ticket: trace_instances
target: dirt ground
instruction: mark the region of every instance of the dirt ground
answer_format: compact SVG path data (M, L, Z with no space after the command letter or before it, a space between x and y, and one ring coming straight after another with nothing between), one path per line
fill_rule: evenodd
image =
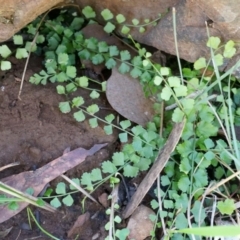
M34 86L25 80L21 100L17 100L21 76L24 68L25 60L20 60L12 59L13 66L11 70L4 73L0 71L0 167L15 162L20 162L19 166L10 168L0 172L0 179L25 171L33 170L40 167L62 155L64 150L69 146L72 150L79 147L89 148L98 143L108 143L108 146L101 150L92 157L88 157L86 161L65 174L71 178L80 177L83 172L99 167L102 161L110 158L117 145L117 133L107 136L104 132L101 125L95 129L91 129L87 122L77 123L71 114L62 114L58 108L58 103L65 100L64 96L56 94L56 85L50 83L45 86ZM60 207L56 214L49 213L49 212L31 207L32 210L39 215L41 226L47 231L59 239L76 239L67 237L67 233L73 225L76 220L83 212L80 201L84 198L82 194L78 193L73 195L75 201L73 207ZM104 226L107 221L105 214L105 209L89 200L86 200L85 207L85 212L90 213L90 218L78 232L79 236L77 239L85 240L90 239L104 239L105 235ZM4 238L9 240L18 239L22 240L27 239L51 239L40 231L33 222L33 229L29 230L26 210L23 210L21 213L0 225L0 231L13 227L8 236ZM33 56L30 61L26 75L26 80L34 73L39 72L42 67L42 59ZM100 112L102 117L112 112L104 96L97 103L101 107L109 108ZM106 184L93 193L93 197L98 198L101 194L110 190ZM79 90L75 95L87 96L87 91ZM50 184L53 188L58 182L64 180L59 177ZM87 101L86 105L91 104L92 99Z

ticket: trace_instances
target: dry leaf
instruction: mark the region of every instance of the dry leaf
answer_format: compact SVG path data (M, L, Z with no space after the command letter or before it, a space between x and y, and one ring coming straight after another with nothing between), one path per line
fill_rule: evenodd
M151 119L153 115L152 102L145 98L142 88L138 80L134 79L128 74L121 75L116 69L112 69L112 73L111 77L107 80L107 96L108 100L112 106L115 110L126 118L134 122L139 124L144 125ZM117 46L119 50L128 50L133 58L137 54L134 51L115 37L108 34L104 31L102 26L98 24L90 24L81 30L86 38L94 37L100 41L105 41L109 46L113 45ZM94 65L88 60L82 60L82 62L86 68L93 69L95 73L100 74L103 69L105 68L105 64Z
M87 156L90 156L94 154L102 148L108 144L106 143L104 144L95 144L91 149L87 150L83 148L79 148L72 151L68 153L66 153L62 156L54 160L33 172L34 171L23 172L19 174L8 177L1 180L2 182L23 192L24 192L29 188L34 188L34 196L36 196L41 192L45 185L65 172L71 169L81 163L85 160ZM24 203L19 203L19 208L16 210L9 210L6 205L0 205L0 223L4 222L21 211L26 207L27 207L28 203L22 202Z
M107 98L112 107L120 114L131 121L144 126L147 122L151 120L154 114L152 106L153 105L151 101L145 97L140 82L136 79L132 78L128 73L123 75L119 73L117 69L113 69L111 77L108 79L106 92Z
M75 233L76 235L78 230L79 232L79 228L83 226L85 222L87 222L90 218L90 214L91 213L87 212L84 214L80 215L76 221L73 226L68 232L68 238L71 238Z

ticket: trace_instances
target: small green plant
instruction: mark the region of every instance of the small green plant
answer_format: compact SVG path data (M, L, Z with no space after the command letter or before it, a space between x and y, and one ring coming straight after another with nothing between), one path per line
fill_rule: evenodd
M132 19L132 24L128 24L127 25L125 16L119 13L116 17L109 9L103 9L101 13L102 18L106 21L106 23L104 27L104 29L107 33L111 33L115 30L117 26L122 28L121 29L121 33L126 35L130 33L132 27L133 28L138 28L140 33L144 33L146 31L146 27L149 26L156 26L157 22L161 19L162 15L161 14L155 19L151 21L150 19L144 19L144 23L140 24L140 22L137 18ZM82 12L84 16L88 19L95 19L96 15L96 14L93 8L89 6L87 6L83 8Z
M229 167L227 171L225 168L233 163L234 155L239 153L235 147L235 153L231 154L236 143L236 137L234 141L234 125L235 105L231 98L231 84L236 84L235 78L229 76L227 87L223 87L224 83L224 78L231 73L232 69L226 74L221 77L218 71L218 67L223 64L222 55L218 52L217 57L213 54L211 60L215 68L216 77L209 79L209 77L203 77L200 82L195 75L188 80L186 85L188 94L201 90L203 94L194 99L183 99L179 102L172 115L172 120L176 122L182 121L183 116L187 116L187 122L181 138L183 141L178 144L174 155L180 156L180 161L170 160L164 170L164 174L161 174L161 183L162 187L167 187L167 192L160 189L162 198L161 201L152 200L151 204L153 209L158 209L158 217L163 220L155 223L157 227L164 227L168 229L181 229L193 226L204 226L207 222L207 214L205 209L213 204L213 201L206 201L200 197L206 192L205 188L209 183L208 169L214 169L214 178L218 181L224 177L229 177L233 171ZM162 96L167 101L177 93L174 88L181 85L179 77L172 81L172 78L168 78L168 82L165 86L165 90ZM235 208L232 199L227 199L225 202L219 201L217 207L221 214L232 214ZM224 47L224 51L223 55L226 57L232 57L235 51L233 43L232 45L230 40ZM220 127L225 128L226 125L229 129L224 130L227 142L221 139L215 141L211 138L217 135ZM195 62L194 66L196 70L207 67L205 59L202 58ZM171 235L171 239L189 239L187 235L178 234L182 231L177 231ZM219 38L215 38L211 37L208 43L209 48L215 45L216 49L220 42ZM217 101L215 105L210 102L211 98L211 91L213 88L217 96ZM219 185L215 194L225 194L225 189ZM237 187L227 182L229 185L227 187L231 192ZM210 232L204 235L199 228L199 235L211 236ZM191 74L192 70L185 70L185 73ZM238 170L239 163L236 159L235 164ZM166 226L161 225L163 221L166 223ZM212 81L210 86L208 86L210 80ZM229 55L225 52L232 52ZM218 84L219 88L214 87ZM214 41L219 42L216 45ZM232 108L228 106L231 103ZM230 132L230 126L233 131ZM233 93L237 90L232 90Z
M104 131L108 134L112 134L114 127L120 129L119 139L124 145L122 150L113 154L112 159L104 161L100 168L96 168L73 180L78 185L82 186L89 191L93 191L104 182L113 180L116 174L120 172L126 177L135 177L142 171L147 171L156 158L174 124L180 122L186 117L186 124L180 141L163 171L159 177L161 186L156 189L157 200L153 198L151 205L157 216L151 216L151 220L155 222L155 228L163 228L165 239L200 239L189 234L199 234L201 227L210 226L210 222L207 212L207 208L211 208L215 203L214 196L218 199L216 203L217 215L231 215L234 209L234 197L231 193L239 193L234 172L240 169L239 143L236 138L234 125L240 125L240 90L239 83L236 78L232 76L232 71L240 66L239 62L225 73L221 74L219 68L236 53L236 49L233 40L222 45L219 38L210 36L207 45L211 54L211 59L200 58L194 63L193 68L180 68L180 76L173 75L171 69L152 62L150 53L128 35L139 55L132 57L129 51L119 49L95 38L85 38L81 31L84 21L82 17L69 17L65 11L53 20L47 19L40 29L40 36L45 33L46 39L41 37L36 46L36 52L42 52L45 57L45 69L31 77L30 82L34 84L41 84L45 85L49 82L56 83L57 93L65 96L67 100L59 103L60 112L67 113L74 111L73 116L79 123L88 119L91 128L97 127L99 121L104 122ZM96 103L85 107L85 99L81 96L70 97L72 93L81 88L89 90L91 99L96 99L105 91L106 83L95 82L100 87L91 89L91 79L86 76L78 76L76 64L78 60L89 60L96 65L104 62L106 68L111 69L119 64L118 71L123 74L130 72L131 77L139 79L147 96L153 96L155 101L155 108L159 108L159 104L164 102L166 111L162 115L157 114L145 128L139 125L134 125L128 120L121 121L119 126L114 123L115 116L111 114L102 119L97 116L99 108ZM49 191L45 196L54 198L50 203L56 207L61 207L61 201L67 206L74 204L71 195L78 190L70 185L68 189L65 183L59 183L55 191L57 195L53 197ZM114 238L125 239L126 232L115 231L114 226L116 205L113 200L110 212L110 221L107 228L109 232L109 239ZM104 30L109 33L116 28L113 14L106 8L101 14L106 23ZM118 24L123 24L122 33L129 34L129 26L125 24L125 17L120 14L115 17ZM93 9L88 6L81 10L86 19L94 19L96 15ZM28 26L28 32L35 34L39 20ZM1 47L0 54L4 59L10 54L6 47ZM140 32L145 31L144 26L140 26L138 19L133 19L133 26L138 26ZM210 196L208 190L212 181L216 182ZM209 68L212 72L211 76L205 74ZM221 129L224 133L224 137L218 137ZM18 56L25 56L21 50ZM220 182L224 178L230 179L228 181ZM9 64L3 63L3 69ZM158 133L165 129L163 135ZM152 231L152 240L155 236Z
M10 48L5 44L1 46L0 47L0 55L2 59L0 59L0 69L3 71L11 69L11 62L7 60L7 58L15 53L15 57L18 59L20 59L27 58L30 51L30 46L31 42L26 42L24 46L24 44L23 37L20 35L15 35L13 38L13 42L17 47L14 51L10 50ZM34 51L34 50L35 49L31 50Z
M53 209L40 198L37 198L33 196L34 191L32 188L28 188L26 191L26 193L20 191L10 186L9 186L2 182L0 182L0 188L1 192L6 193L0 195L0 204L2 204L7 205L10 210L17 210L19 207L18 203L21 202L26 202L35 206L51 211L53 211ZM8 197L4 194L8 194L12 196L11 198Z
M2 71L11 69L11 62L6 60L5 59L11 54L11 50L9 49L7 45L2 45L0 48L0 54L2 58L1 63L1 69Z

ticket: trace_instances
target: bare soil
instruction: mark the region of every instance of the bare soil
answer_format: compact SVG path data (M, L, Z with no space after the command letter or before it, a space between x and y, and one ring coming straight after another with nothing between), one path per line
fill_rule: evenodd
M32 56L26 74L21 100L17 99L22 73L24 68L25 60L20 61L12 58L12 69L7 72L0 72L0 167L15 162L19 162L19 165L0 172L0 179L25 171L33 170L40 167L62 155L64 150L70 146L71 150L79 147L83 147L87 149L97 143L103 143L107 142L108 146L100 151L92 157L88 157L86 161L65 174L71 178L80 177L83 172L99 167L102 161L110 158L117 145L117 131L112 135L108 136L104 133L102 124L95 129L91 129L87 121L80 123L76 122L71 113L69 114L62 114L59 110L58 105L60 101L66 101L65 97L56 93L56 85L50 83L45 86L37 86L33 85L28 82L30 76L42 69L42 59L35 56ZM90 212L90 218L82 227L77 230L78 238L82 240L92 239L94 236L98 239L104 239L104 226L107 221L105 214L105 208L86 199L83 210L81 203L84 196L80 193L72 195L75 201L73 207L61 207L55 215L49 212L31 207L33 211L39 218L40 225L47 231L59 239L75 239L76 235L70 238L67 237L67 233L79 216L85 212ZM14 239L51 239L40 231L34 223L31 231L28 225L28 220L26 210L23 210L21 213L0 225L0 231L13 227L11 231L5 239L13 240ZM107 108L107 110L101 110L100 116L103 117L112 111L104 96L98 102L99 107ZM106 184L93 193L93 197L98 198L102 193L111 191ZM90 94L84 90L79 89L73 94L83 96L87 100L86 107L93 101L86 97ZM60 177L50 183L51 187L55 187L58 182L63 181Z

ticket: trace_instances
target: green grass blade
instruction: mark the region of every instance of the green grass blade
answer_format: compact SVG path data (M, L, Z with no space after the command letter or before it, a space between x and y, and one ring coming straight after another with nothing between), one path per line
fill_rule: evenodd
M218 226L214 227L208 227L190 228L178 230L176 231L179 233L191 234L203 236L219 236L223 237L232 236L240 236L240 226Z

